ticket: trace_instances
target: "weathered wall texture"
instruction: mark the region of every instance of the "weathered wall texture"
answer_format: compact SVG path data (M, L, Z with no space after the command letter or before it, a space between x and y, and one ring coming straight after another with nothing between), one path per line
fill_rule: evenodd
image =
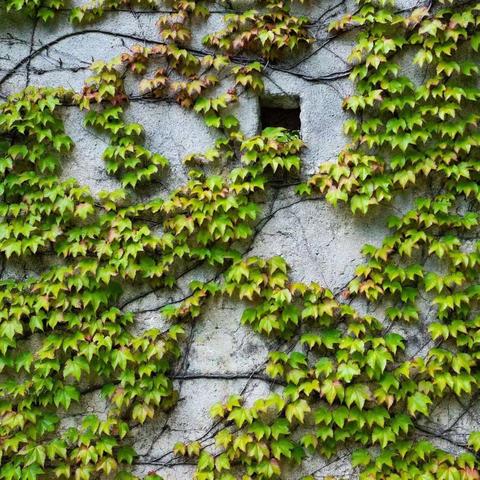
M213 403L224 400L228 395L243 392L252 400L267 393L271 387L262 371L271 344L240 324L242 304L219 299L189 333L185 354L176 371L181 400L172 413L138 428L136 447L139 453L139 472L151 470L151 462L166 464L158 471L168 479L190 479L194 467L183 464L170 453L174 442L209 438L214 431L208 411ZM88 67L93 59L110 59L132 45L159 41L156 11L124 11L107 14L101 21L87 27L73 27L67 20L69 11L65 11L52 23L44 24L23 19L13 14L0 18L0 94L2 98L29 85L64 86L79 90L89 74ZM292 279L307 282L315 281L339 293L353 276L355 267L363 261L359 250L364 243L379 243L385 232L385 213L357 220L346 210L332 207L322 200L300 199L290 187L271 190L250 254L268 257L281 254L290 264ZM343 1L324 0L308 7L309 16L317 20L316 43L306 58L293 60L294 66L271 67L268 71L266 83L268 93L299 96L301 109L301 135L307 146L303 156L303 178L314 172L318 164L334 160L347 140L342 133L342 123L346 117L341 108L342 99L351 92L352 86L344 73L347 69L346 59L353 41L346 35L328 42L327 23L354 7ZM147 147L166 156L172 162L168 174L158 187L158 195L165 195L185 180L188 168L181 161L184 155L209 149L214 138L201 119L173 104L133 100L128 109L129 118L145 126ZM63 172L63 177L73 176L96 192L120 187L119 182L106 174L101 156L107 141L83 126L81 111L65 108L66 129L77 145ZM208 278L212 273L193 271L180 281L184 288L166 296L160 292L138 291L125 293L125 308L136 313L138 329L162 325L163 320L158 312L160 306L179 300L186 294L188 282L194 278ZM304 473L315 472L315 478L333 475L356 479L346 452L327 462L318 457L306 463ZM239 114L244 131L252 135L259 130L259 107L257 98L242 98ZM198 28L192 46L202 50L201 36L222 27L223 6L219 5L207 23ZM411 352L419 351L425 342L425 326L412 326L401 331L408 339ZM446 427L461 408L453 403L431 416ZM456 423L448 438L464 438L465 427L473 424L474 409ZM42 266L27 264L14 271L6 269L5 275L29 275ZM85 406L88 411L102 413L102 401L93 394ZM290 478L300 478L300 471L295 471ZM444 443L444 447L452 451L452 443ZM69 422L76 423L75 415Z

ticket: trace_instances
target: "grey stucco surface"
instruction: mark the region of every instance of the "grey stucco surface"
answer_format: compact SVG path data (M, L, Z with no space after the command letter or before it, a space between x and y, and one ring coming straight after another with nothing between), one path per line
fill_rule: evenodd
M271 387L261 376L268 352L274 345L240 324L243 305L220 298L210 304L206 314L189 331L188 353L177 367L177 385L180 391L180 402L168 416L162 416L136 429L136 448L140 455L137 469L140 474L151 470L150 461L158 460L166 464L158 471L168 480L192 478L193 467L183 464L170 453L176 441L190 441L211 436L212 422L209 415L210 405L244 391L250 402L268 393ZM107 60L121 53L134 44L158 39L157 12L113 12L91 26L75 27L68 23L66 10L53 22L46 25L11 14L0 17L0 95L4 97L29 85L70 87L78 91L89 74L88 67L93 58ZM386 212L374 212L367 218L355 218L345 209L332 207L322 200L300 200L291 187L270 192L261 215L266 218L249 254L267 257L282 255L290 265L292 280L307 282L315 281L339 293L353 276L355 267L363 261L359 250L364 243L379 243L384 235ZM273 68L267 73L266 88L268 93L299 96L301 109L301 134L306 146L303 156L302 178L312 174L320 163L334 160L347 141L342 132L342 124L346 117L341 105L344 97L351 93L353 87L347 79L321 80L347 69L346 60L354 38L345 36L324 45L329 21L354 7L344 2L325 0L305 8L311 18L318 19L317 42L304 60L289 72ZM171 165L156 194L163 196L185 181L188 168L181 162L184 156L193 152L201 152L211 147L215 138L200 118L171 103L137 101L131 102L127 112L128 118L144 125L147 147L168 157ZM64 112L66 126L76 145L62 172L63 178L74 177L94 193L119 187L117 180L107 175L101 156L107 140L82 125L83 113L68 107ZM177 292L152 293L141 300L129 303L128 310L137 312L137 329L160 327L164 322L156 307L181 298L187 291L188 282L195 278L208 278L209 272L193 272L181 281ZM341 478L357 478L350 465L348 451L329 461L318 457L308 460L302 468L304 473L315 472L315 479L334 474ZM251 135L259 130L258 101L253 97L242 99L238 113L244 131ZM196 28L192 47L201 48L200 40L204 34L222 28L223 7L219 5L207 23ZM422 348L426 335L426 325L415 325L398 329L408 340L412 352ZM440 405L432 417L438 424L446 425L457 415L461 405ZM106 407L99 397L91 394L77 410L102 413ZM467 414L455 426L452 438L462 438L475 422L474 414ZM37 266L24 264L5 270L4 275L29 275ZM290 472L289 478L300 479L301 471ZM134 298L139 292L125 292L125 299ZM451 451L455 451L451 443L439 444ZM64 423L76 424L73 416Z

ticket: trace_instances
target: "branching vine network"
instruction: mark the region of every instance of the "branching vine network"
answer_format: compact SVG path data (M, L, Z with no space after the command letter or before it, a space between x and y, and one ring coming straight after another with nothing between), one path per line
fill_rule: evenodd
M92 73L81 92L31 86L0 103L0 251L5 263L44 254L54 259L43 273L21 281L10 279L0 282L0 480L135 478L135 465L148 465L152 472L143 478L154 480L163 465L194 464L196 480L281 479L286 468L311 456L349 456L361 479L479 479L480 433L473 431L459 443L447 435L478 399L480 351L478 205L480 198L479 62L480 36L480 5L469 1L427 5L401 10L386 0L360 0L357 10L332 23L329 36L313 45L329 11L315 20L296 14L294 0L259 0L258 9L240 10L226 4L224 29L206 35L203 49L191 49L192 24L210 16L209 1L173 0L169 9L159 13L160 40L143 41L110 62L93 62ZM297 203L322 199L349 204L354 214L365 214L397 201L399 192L409 191L416 197L413 208L387 221L391 231L380 246L364 245L365 262L345 289L334 293L317 284L291 283L285 261L279 257L265 259L248 256L255 237L267 222L289 205L261 214L265 192L278 184L300 183L291 177L300 173L303 142L297 133L274 127L248 138L233 111L244 93L263 94L265 75L274 70L293 74L313 83L349 77L357 90L343 102L352 117L344 125L351 142L333 163L321 164L317 173L297 187ZM279 349L270 353L263 370L247 375L270 383L272 393L247 407L240 395L212 407L215 424L197 442L175 444L172 454L138 457L132 446L132 430L158 414L174 409L179 397L173 382L190 376L174 370L182 355L182 342L208 306L208 299L222 295L248 302L240 321L257 333L278 340ZM219 135L212 149L184 158L191 169L188 182L165 197L139 201L138 192L161 179L170 161L145 147L142 126L123 117L130 99L124 81L131 75L140 89L136 99L172 101L199 115ZM110 138L103 155L107 172L119 179L123 188L93 197L88 188L59 178L61 163L74 146L64 129L61 113L64 105L85 110L85 125ZM127 285L148 285L148 292L174 288L183 275L207 264L217 272L209 281L194 281L183 298L155 308L168 320L168 329L132 333L136 315L119 299ZM296 66L344 32L356 32L357 39L350 56L351 68L316 78L281 66L293 59ZM426 321L426 310L434 312L426 355L406 355L406 340L391 326ZM106 416L85 415L80 428L65 428L62 420L71 407L92 391L99 391L109 404ZM129 9L135 4L153 9L155 3L99 0L71 10L70 22L87 24L114 10ZM7 0L4 6L47 22L65 7L63 0ZM434 406L453 397L463 406L463 413L448 427L437 429L431 415ZM112 36L118 33L87 27L35 48L0 80L0 86L32 59L67 38L89 32ZM385 320L359 313L349 301L355 297L385 306ZM421 82L403 75L400 60L407 58L426 76ZM428 441L428 437L447 440L463 451L456 456ZM318 478L319 469L303 479Z

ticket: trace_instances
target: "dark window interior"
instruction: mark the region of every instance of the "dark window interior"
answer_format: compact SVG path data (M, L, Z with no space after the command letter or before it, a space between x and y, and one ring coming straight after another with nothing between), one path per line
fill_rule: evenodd
M297 97L278 96L274 97L267 97L260 100L260 119L262 129L269 127L282 127L294 131L300 131L301 127L299 99Z

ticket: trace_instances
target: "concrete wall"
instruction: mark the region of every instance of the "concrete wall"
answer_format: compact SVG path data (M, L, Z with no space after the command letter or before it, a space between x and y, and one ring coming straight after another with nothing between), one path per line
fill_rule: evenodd
M167 465L159 471L168 479L191 479L192 467L179 464L170 452L175 442L211 437L212 422L208 413L210 406L232 394L243 392L252 400L267 393L271 387L260 377L267 355L273 345L239 324L243 305L224 300L211 303L206 315L190 331L187 350L176 372L181 401L169 416L161 417L138 428L136 447L145 465L138 466L139 472L150 470L149 461L159 459ZM65 11L49 24L26 20L15 14L0 17L0 93L3 97L28 85L65 86L80 89L89 73L87 69L93 59L110 59L132 45L159 39L158 28L154 25L160 13L148 11L108 13L100 22L84 27L73 27L67 20L69 11ZM249 254L263 256L282 255L290 265L293 280L308 282L315 281L337 292L353 277L355 267L363 261L359 250L364 243L379 243L385 232L385 213L372 214L362 219L354 218L349 211L332 207L322 200L300 200L291 187L270 191L262 216L273 215L264 223ZM301 135L307 145L303 158L302 177L308 177L320 163L334 160L347 140L342 133L342 123L346 117L341 108L342 99L352 91L349 79L329 80L347 68L346 60L353 40L346 35L326 44L328 22L354 7L343 1L324 0L305 7L310 17L317 20L316 42L309 54L293 68L269 69L266 84L268 93L299 96L301 109ZM145 126L147 147L168 157L171 163L169 173L156 192L162 196L185 180L187 169L180 161L186 154L203 151L211 146L214 138L201 119L171 103L131 101L127 116ZM96 192L119 187L118 181L106 174L101 156L107 141L82 125L82 112L68 107L64 113L68 132L76 143L75 152L64 166L63 177L73 176ZM128 309L137 313L137 329L162 325L163 320L156 307L183 297L190 280L209 274L193 271L174 294L151 293L141 300L130 303ZM330 462L317 457L306 462L304 472L316 471L316 478L332 475L356 479L347 455L342 455ZM251 135L259 129L259 111L257 98L242 98L238 113L245 131ZM201 49L201 36L222 26L223 6L218 4L207 24L196 27L193 45ZM415 351L421 344L425 326L418 325L402 331L411 341L408 347ZM450 405L431 417L445 423L455 416L455 405ZM82 408L101 413L105 407L98 398L89 398ZM452 435L461 435L473 419L467 414L455 427ZM16 274L27 275L39 266L28 264L16 269ZM126 301L143 292L126 292ZM300 478L299 471L291 473L291 478ZM7 268L5 275L14 273Z

